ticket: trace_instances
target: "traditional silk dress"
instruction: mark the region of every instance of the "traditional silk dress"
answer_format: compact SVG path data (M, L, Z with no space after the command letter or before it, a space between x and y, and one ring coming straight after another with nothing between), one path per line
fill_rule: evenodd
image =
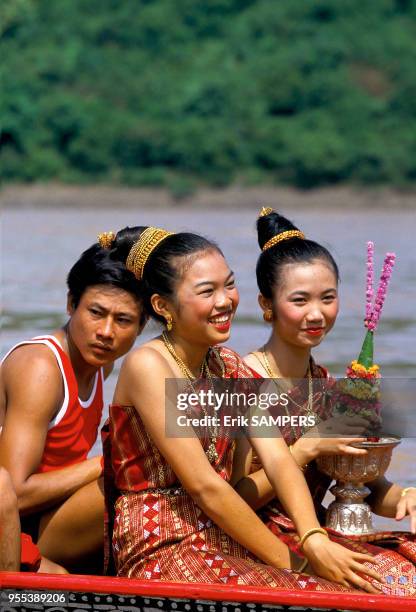
M112 405L110 409L109 428L104 438L106 461L106 496L110 512L109 521L110 533L112 528L112 552L117 575L154 580L247 585L320 591L350 590L317 577L303 575L284 569L276 569L264 564L212 522L182 487L177 477L149 436L135 408L131 406ZM254 375L236 354L222 347L216 353L210 352L209 365L213 376L229 378L248 378ZM212 466L223 479L230 481L234 444L223 430L216 440L217 457ZM116 492L114 507L111 503L111 488L108 484L111 475ZM210 438L200 440L206 452L209 446ZM226 368L223 373L219 367L218 355Z
M359 552L373 555L378 567L373 566L386 580L383 590L387 595L416 596L416 539L414 535L403 531L381 532L372 535L356 536L344 536L328 528L329 534L332 540L352 550ZM288 518L276 497L258 512L259 516L263 520L273 533L298 554L303 555L298 546L299 538L292 520ZM331 479L317 469L316 462L312 461L305 470L305 475L315 506L316 513L321 524L325 525L325 509L322 504L325 495L331 483ZM311 370L314 383L313 405L319 407L315 411L323 421L331 415L331 407L324 399L323 394L327 384L319 385L319 380L324 381L329 379L327 369L317 365L311 359ZM282 432L288 445L294 444L303 434L302 428L282 427ZM252 466L253 473L262 467L255 457ZM291 414L299 413L298 402L293 403L294 410L290 410Z

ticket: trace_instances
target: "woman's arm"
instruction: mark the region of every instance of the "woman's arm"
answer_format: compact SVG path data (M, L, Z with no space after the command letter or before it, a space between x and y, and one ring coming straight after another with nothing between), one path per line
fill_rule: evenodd
M366 500L370 505L373 511L378 515L390 518L396 518L396 520L402 520L405 516L409 515L411 532L416 534L416 488L411 487L403 495L404 489L397 484L389 482L385 477L381 477L368 485L371 490L370 496Z
M360 437L367 429L369 424L368 420L358 416L350 417L336 416L321 422L316 426L310 429L292 445L291 450L294 457L299 466L303 467L316 458L321 455L343 454L356 455L367 455L367 450L352 446L352 444L357 442L366 441L367 437Z
M251 445L246 437L237 440L233 461L233 469L230 483L249 506L255 510L259 509L265 505L275 497L275 492L263 468L251 473L250 474L253 454Z
M261 461L265 472L276 494L286 511L292 519L300 536L307 531L320 526L317 520L311 496L308 487L301 471L292 456L283 438L256 438L252 437L251 442Z
M263 468L250 473L252 455L251 446L246 439L238 440L233 466L232 483L236 490L251 507L256 510L262 507L275 497L275 492ZM350 454L367 454L366 450L353 447L348 445L366 438L320 438L303 436L290 447L291 454L298 466L302 469L311 461L321 454L333 454L337 453Z
M277 496L294 523L301 538L307 531L319 527L312 500L308 487L302 473L288 449L287 445L282 438L251 438L251 442L262 462L268 478ZM370 555L359 555L331 541L321 533L314 533L304 542L303 549L315 573L330 580L346 585L353 585L373 593L378 591L359 575L363 574L382 582L380 575L373 570L362 565L365 561L375 563Z

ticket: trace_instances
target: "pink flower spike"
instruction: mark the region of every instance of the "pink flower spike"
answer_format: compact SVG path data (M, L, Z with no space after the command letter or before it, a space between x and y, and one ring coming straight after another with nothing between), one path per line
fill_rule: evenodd
M383 266L374 306L371 312L370 317L367 322L367 328L374 332L378 324L385 299L389 282L391 277L396 257L394 253L386 253Z
M367 328L368 324L371 319L372 315L372 303L374 291L373 290L373 286L374 270L373 266L374 248L374 243L370 241L367 244L367 274L366 279L367 283L366 288L366 309L365 318Z

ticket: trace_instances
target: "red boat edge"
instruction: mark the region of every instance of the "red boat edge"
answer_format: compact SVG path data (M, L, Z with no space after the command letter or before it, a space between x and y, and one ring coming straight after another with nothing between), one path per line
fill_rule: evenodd
M227 602L246 602L275 605L313 606L317 608L342 608L350 610L390 612L395 609L404 612L416 612L416 598L380 595L373 595L362 593L300 591L257 587L164 582L160 581L145 581L133 579L82 575L59 575L17 572L0 572L0 589L34 590L51 592L56 591L109 594L176 599L206 600Z

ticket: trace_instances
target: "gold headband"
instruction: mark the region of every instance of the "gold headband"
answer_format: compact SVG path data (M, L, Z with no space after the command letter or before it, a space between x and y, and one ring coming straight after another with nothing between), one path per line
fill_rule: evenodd
M141 234L137 242L134 243L130 251L126 261L126 268L133 273L138 280L142 280L145 265L151 253L164 239L173 234L172 232L169 232L160 228L148 227Z
M288 230L274 236L266 242L262 249L264 251L274 246L282 241L287 240L294 238L305 239L305 235L301 231L297 230Z
M104 249L108 249L112 246L111 245L115 238L115 235L113 231L108 231L110 232L105 232L98 234L97 239L98 242L100 246Z
M258 216L261 217L266 216L274 212L273 208L267 207L262 207L260 211Z

